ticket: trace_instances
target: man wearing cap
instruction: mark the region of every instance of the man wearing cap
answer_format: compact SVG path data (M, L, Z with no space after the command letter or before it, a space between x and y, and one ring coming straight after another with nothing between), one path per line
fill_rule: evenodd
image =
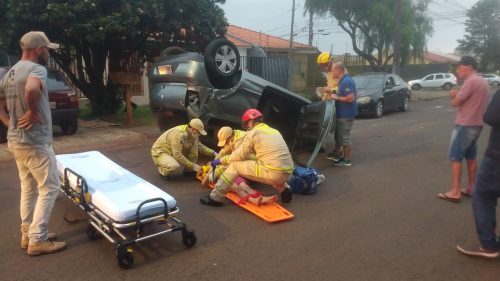
M470 196L474 185L477 168L476 156L477 150L477 141L480 135L483 125L483 116L485 112L489 98L487 81L476 73L477 66L477 62L472 56L463 56L459 62L456 71L457 78L465 82L459 91L454 89L450 91L451 105L458 108L455 120L455 126L451 135L450 145L448 154L451 161L452 179L451 191L439 193L438 198L455 203L460 201L461 195ZM463 158L467 163L468 183L467 188L461 190L461 171Z
M214 206L222 206L225 195L230 190L238 176L273 186L281 195L281 201L285 203L290 202L292 198L292 194L290 189L286 184L290 178L294 165L288 148L281 134L276 129L272 128L263 122L262 114L257 109L249 109L242 115L242 127L248 130L240 146L230 154L211 162L211 166L214 168L219 165L228 165L224 172L220 176L212 192L208 195L199 199L202 204ZM251 155L255 155L255 159L251 159Z
M199 136L208 134L204 129L204 125L200 119L192 119L189 124L177 126L166 131L156 140L152 147L151 152L153 161L158 168L159 173L167 179L171 176L179 175L183 173L185 168L189 169L195 172L199 172L202 168L196 163L199 153L214 157L218 154L204 145L199 140Z
M231 190L239 195L242 199L237 203L243 204L247 201L258 206L275 202L277 199L277 195L269 196L265 196L259 192L251 188L243 178L238 176L234 181ZM218 146L222 148L216 158L217 159L229 155L241 145L242 141L246 135L246 131L234 130L228 126L220 128L218 135ZM214 182L224 171L227 167L227 165L218 165L216 168L214 173L208 172L201 184L205 185L209 182ZM255 159L255 155L249 155L249 159Z
M2 112L8 112L8 120L1 119L8 122L8 147L13 154L18 168L21 190L20 206L21 222L21 248L26 249L28 254L33 256L42 254L51 253L64 249L66 245L64 242L54 242L55 234L48 232L48 223L58 192L59 180L55 155L52 145L52 128L51 115L46 84L47 78L47 71L45 67L49 57L49 49L57 49L59 45L50 42L46 35L39 31L32 31L23 35L20 41L22 52L21 60L8 71L0 83L0 107Z
M215 159L230 155L234 151L240 146L242 141L246 134L245 131L238 130L234 130L231 128L226 126L219 129L218 134L218 146L222 147ZM224 166L220 165L216 168L214 173L208 173L202 182L203 185L206 185L209 181L211 182L218 178L227 167L228 166Z

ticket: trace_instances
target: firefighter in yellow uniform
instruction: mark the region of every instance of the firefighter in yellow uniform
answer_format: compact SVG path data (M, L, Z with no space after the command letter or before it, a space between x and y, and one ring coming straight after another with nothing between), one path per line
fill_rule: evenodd
M243 178L237 176L230 190L236 193L241 197L240 203L242 204L248 201L258 206L275 202L277 199L277 195L269 196L265 196L259 192L251 188ZM218 133L218 146L222 148L216 158L225 157L223 156L229 155L241 145L242 141L246 134L246 131L234 130L229 127L221 127ZM208 172L201 184L205 185L209 182L213 182L224 172L227 166L219 165L215 168L215 173ZM255 159L255 155L250 155L249 159Z
M160 174L168 179L171 176L175 176L180 175L184 172L185 168L197 172L201 170L201 166L197 164L198 157L199 153L209 156L217 156L216 152L202 144L199 140L199 136L208 134L204 129L204 125L200 119L193 119L186 125L182 125L174 127L166 131L156 140L151 149L151 154L154 162L157 167Z
M240 146L229 155L216 159L210 163L213 168L220 164L228 166L219 178L214 188L210 194L200 198L200 203L213 206L222 206L222 201L238 176L258 182L270 185L279 191L281 195L281 201L285 203L291 201L292 193L287 183L291 176L293 169L293 163L291 155L285 142L281 134L275 129L262 122L262 115L257 109L249 109L242 115L242 127L249 130L244 137ZM255 155L255 159L250 159L251 155Z
M326 74L327 81L327 85L321 88L321 94L320 98L324 101L332 100L332 95L337 94L338 90L339 79L333 75L333 68L334 62L332 58L330 53L324 52L317 56L317 63ZM335 143L335 138L334 134L336 126L336 118L334 118L334 122L332 127L329 133L328 138L325 145L329 147ZM331 151L326 153L326 158L332 160L336 160L339 156L334 153L334 149L331 149Z

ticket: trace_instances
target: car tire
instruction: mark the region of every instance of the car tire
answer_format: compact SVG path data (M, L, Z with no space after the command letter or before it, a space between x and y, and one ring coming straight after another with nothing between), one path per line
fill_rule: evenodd
M492 81L492 86L496 87L500 86L500 82L496 81L494 81L493 83Z
M401 111L405 112L409 110L409 104L410 100L409 96L405 96L402 106L400 107L400 111Z
M446 83L441 87L445 90L450 90L451 89L453 85L449 83Z
M2 124L0 124L0 143L6 143L7 141L7 134L8 128L6 127Z
M186 51L182 48L177 46L173 46L165 49L160 52L160 56L162 57L176 55L186 53Z
M75 118L75 119L67 121L61 122L60 127L64 135L73 135L77 132L78 128L78 119Z
M414 90L420 90L421 89L421 85L419 84L415 84L411 87L413 91Z
M378 100L375 106L375 111L373 115L376 118L381 118L383 116L384 108L383 102L382 100Z
M205 50L204 57L205 68L210 82L215 88L222 89L227 89L231 88L237 84L241 76L240 63L240 55L236 46L228 40L224 38L218 38L209 43Z

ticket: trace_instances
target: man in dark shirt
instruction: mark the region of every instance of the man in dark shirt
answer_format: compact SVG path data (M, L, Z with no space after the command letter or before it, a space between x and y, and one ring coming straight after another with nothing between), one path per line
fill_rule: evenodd
M463 246L457 245L457 249L461 252L467 255L494 258L499 257L500 243L495 232L496 222L496 209L497 201L500 196L500 91L496 91L484 115L484 122L492 127L487 149L478 172L476 183L472 196L472 206L476 228L480 244L479 245Z

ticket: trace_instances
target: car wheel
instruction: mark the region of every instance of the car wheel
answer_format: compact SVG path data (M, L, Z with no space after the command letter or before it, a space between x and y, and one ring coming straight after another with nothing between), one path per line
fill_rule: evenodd
M420 90L421 89L421 85L419 84L415 84L412 86L412 90Z
M441 87L445 90L450 90L452 88L452 84L448 83L446 83Z
M170 111L161 111L155 113L155 117L157 122L157 125L160 131L163 132L178 125L186 124L188 123L188 119L186 113L187 112L177 111L172 112Z
M60 124L61 129L64 135L72 135L76 133L78 129L78 119L75 118L75 119L69 121L65 121Z
M183 48L175 46L173 46L165 49L160 52L160 56L164 57L165 56L169 56L174 55L181 54L186 52Z
M241 77L240 62L240 55L236 46L228 40L224 38L220 38L212 41L205 50L204 57L204 61L207 75L211 83L215 88L224 89L230 88L237 84L240 77Z
M495 80L492 84L492 86L496 87L500 86L500 82L496 81Z
M408 96L405 96L402 106L400 108L401 111L408 111L409 109L409 104L410 100Z
M7 141L7 134L8 128L6 127L2 124L0 124L0 143L6 143Z
M375 107L374 117L379 118L381 118L383 114L384 108L384 106L382 100L378 100Z

